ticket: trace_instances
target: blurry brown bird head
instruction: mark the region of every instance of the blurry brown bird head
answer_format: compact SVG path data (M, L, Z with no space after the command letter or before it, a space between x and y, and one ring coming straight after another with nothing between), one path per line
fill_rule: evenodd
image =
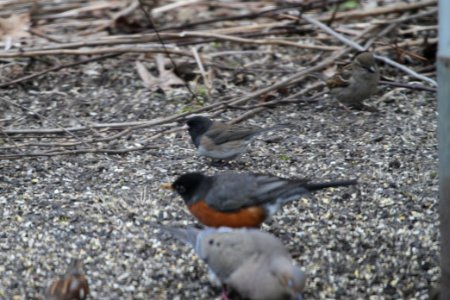
M354 65L357 67L363 68L364 69L371 73L375 73L377 71L377 67L375 59L372 53L368 52L369 51L365 51L357 54L354 58Z
M199 147L201 135L202 135L210 128L213 123L213 121L206 117L202 116L194 116L196 117L189 118L186 123L188 127L188 131L191 137L194 144L197 148Z
M46 300L82 300L86 299L89 292L89 287L88 282L82 271L82 261L79 259L73 259L70 263L64 276L60 278L53 281L48 288L46 294Z
M67 268L66 275L66 276L73 275L83 275L83 264L81 259L78 259L76 258L71 260Z

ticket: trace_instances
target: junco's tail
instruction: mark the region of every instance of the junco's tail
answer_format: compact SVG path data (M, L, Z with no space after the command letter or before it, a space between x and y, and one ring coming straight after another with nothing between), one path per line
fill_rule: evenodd
M339 181L335 181L322 183L307 183L303 186L310 192L322 189L333 187L345 186L354 185L358 183L357 180L343 180Z
M260 134L269 131L281 129L286 128L294 127L294 125L293 124L285 123L281 123L270 127L262 128L261 128L254 134Z

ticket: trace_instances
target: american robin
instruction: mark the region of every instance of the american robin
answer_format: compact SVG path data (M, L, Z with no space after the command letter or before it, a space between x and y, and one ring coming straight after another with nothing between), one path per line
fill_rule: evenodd
M306 275L301 269L294 265L290 255L280 240L268 233L254 229L232 229L223 227L218 229L209 228L202 230L191 227L184 228L162 227L164 231L168 232L176 238L193 247L197 255L207 263L211 273L221 283L224 288L221 299L228 299L226 288L238 293L243 299L262 300L295 299L301 299L301 293L304 289L306 281Z
M266 128L254 127L247 127L235 125L231 125L213 120L203 116L195 116L187 120L186 124L193 143L198 151L199 155L208 157L214 160L233 160L242 154L246 149L249 143L258 135L264 132L281 128L289 127L291 125L285 124L281 124Z
M356 184L356 180L337 181L322 183L312 183L304 179L286 179L274 176L249 173L225 172L212 176L208 176L201 173L189 173L182 175L171 184L163 184L162 187L168 189L174 189L183 199L191 213L204 225L214 227L224 226L237 228L242 227L258 227L266 220L271 217L286 203L297 199L302 195L313 191L331 187L346 186Z
M82 261L78 259L73 259L69 265L66 272L64 276L60 278L53 281L48 288L46 292L45 300L81 300L86 299L89 292L89 287L87 279L84 274L82 270Z
M372 53L365 51L359 53L354 57L353 62L346 66L333 76L326 80L326 83L332 95L344 105L360 109L365 109L375 111L375 108L368 106L363 103L364 100L371 97L377 90L378 83L380 78L380 73L374 57Z

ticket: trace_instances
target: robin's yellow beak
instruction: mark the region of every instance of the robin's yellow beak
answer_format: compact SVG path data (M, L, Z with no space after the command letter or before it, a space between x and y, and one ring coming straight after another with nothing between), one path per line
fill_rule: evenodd
M171 183L164 183L159 186L163 189L169 190L173 190L173 187Z

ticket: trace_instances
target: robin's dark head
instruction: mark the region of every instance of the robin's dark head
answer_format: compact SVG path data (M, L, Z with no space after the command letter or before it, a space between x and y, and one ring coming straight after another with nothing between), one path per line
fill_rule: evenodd
M172 188L181 196L187 205L191 205L196 201L202 199L208 190L210 181L210 177L204 175L198 172L188 173L184 174L177 178L173 184L172 183Z
M213 123L213 121L206 117L202 116L194 116L196 117L189 118L186 123L188 127L188 131L190 135L195 146L198 148L199 146L201 135L202 135L210 128Z

